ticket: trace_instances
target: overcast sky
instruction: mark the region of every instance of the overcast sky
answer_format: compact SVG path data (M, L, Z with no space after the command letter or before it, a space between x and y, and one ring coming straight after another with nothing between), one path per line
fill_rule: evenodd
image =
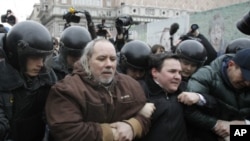
M40 0L0 0L0 15L6 14L6 11L9 9L11 9L18 19L18 21L22 21L26 19L26 17L30 15L33 9L33 5L36 3L40 3Z

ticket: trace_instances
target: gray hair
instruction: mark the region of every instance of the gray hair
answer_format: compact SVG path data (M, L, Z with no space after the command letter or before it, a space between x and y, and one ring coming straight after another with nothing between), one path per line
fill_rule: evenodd
M93 54L94 48L97 42L109 42L109 41L105 39L99 38L100 39L95 39L88 43L85 48L84 47L83 53L80 59L81 64L84 70L87 74L88 77L91 77L92 76L92 72L91 72L89 64L89 60L92 56Z

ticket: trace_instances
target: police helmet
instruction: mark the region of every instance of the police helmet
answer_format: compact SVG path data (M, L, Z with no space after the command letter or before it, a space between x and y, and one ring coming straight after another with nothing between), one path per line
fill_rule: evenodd
M137 40L133 40L125 44L122 48L120 52L120 61L121 65L126 65L126 67L131 67L137 69L143 69L143 70L147 68L148 66L148 60L149 56L151 53L151 48L145 43L141 41Z
M6 42L6 46L3 46L10 64L15 68L18 70L26 69L26 60L28 56L39 56L44 58L52 54L53 50L53 44L52 37L50 33L47 29L46 27L39 23L34 21L23 21L14 25L11 30L7 33Z
M240 50L247 48L250 48L250 39L246 38L240 38L236 39L232 41L227 45L225 53L233 53L233 54Z
M59 51L62 56L65 57L68 55L74 56L76 57L80 57L82 53L82 51L87 44L87 43L91 41L91 36L89 32L86 28L79 26L71 26L67 28L62 32L62 33L60 37L60 49Z
M199 65L199 66L204 64L204 63L207 59L207 53L205 47L199 42L195 40L184 40L177 46L176 53L181 58L187 59L188 61L193 62Z

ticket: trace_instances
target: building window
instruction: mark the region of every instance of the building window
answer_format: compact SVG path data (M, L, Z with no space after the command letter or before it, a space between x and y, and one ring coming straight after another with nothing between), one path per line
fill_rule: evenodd
M107 16L111 16L111 11L107 11Z
M155 15L155 9L149 8L147 8L145 12L147 16L148 15Z

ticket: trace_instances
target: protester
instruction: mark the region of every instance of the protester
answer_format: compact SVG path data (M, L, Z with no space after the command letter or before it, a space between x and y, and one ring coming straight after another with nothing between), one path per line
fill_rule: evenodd
M221 56L215 60L208 66L203 67L193 74L189 80L187 88L187 91L194 92L198 93L202 95L205 94L214 97L214 101L208 100L210 99L205 99L206 104L208 104L211 106L201 107L192 106L189 110L187 116L188 121L194 126L198 128L195 135L199 140L206 141L216 141L219 139L225 139L229 137L229 126L233 124L247 124L249 119L250 111L248 103L250 102L248 95L249 95L250 77L250 68L249 64L250 54L250 49L243 49L233 54L226 54Z
M0 91L1 95L0 102L0 140L29 141L42 141L44 137L46 123L44 119L44 110L45 102L51 86L57 81L55 73L49 68L46 62L53 52L53 43L52 38L48 30L42 24L32 21L23 21L14 25L12 29L8 32L6 37L2 41L6 43L2 48L5 57L0 62L1 69L0 84Z
M143 89L137 81L126 75L122 74L116 72L117 59L116 52L114 45L107 40L103 39L96 39L88 43L88 44L84 49L83 54L80 60L76 62L72 74L68 75L61 81L57 82L51 89L46 105L46 115L52 136L57 140L64 141L74 140L75 141L91 140L102 141L121 141L126 140L130 141L135 138L139 138L145 135L149 129L150 125L150 117L155 108L153 104L147 103L146 105L146 98Z
M183 107L182 103L178 102L177 96L182 92L180 85L181 83L181 74L182 68L178 56L172 53L164 53L158 54L151 55L150 59L149 68L150 68L149 73L145 78L145 82L141 82L146 94L149 101L155 104L156 109L152 116L152 124L149 133L145 137L140 140L145 141L187 141L186 125L185 124Z

